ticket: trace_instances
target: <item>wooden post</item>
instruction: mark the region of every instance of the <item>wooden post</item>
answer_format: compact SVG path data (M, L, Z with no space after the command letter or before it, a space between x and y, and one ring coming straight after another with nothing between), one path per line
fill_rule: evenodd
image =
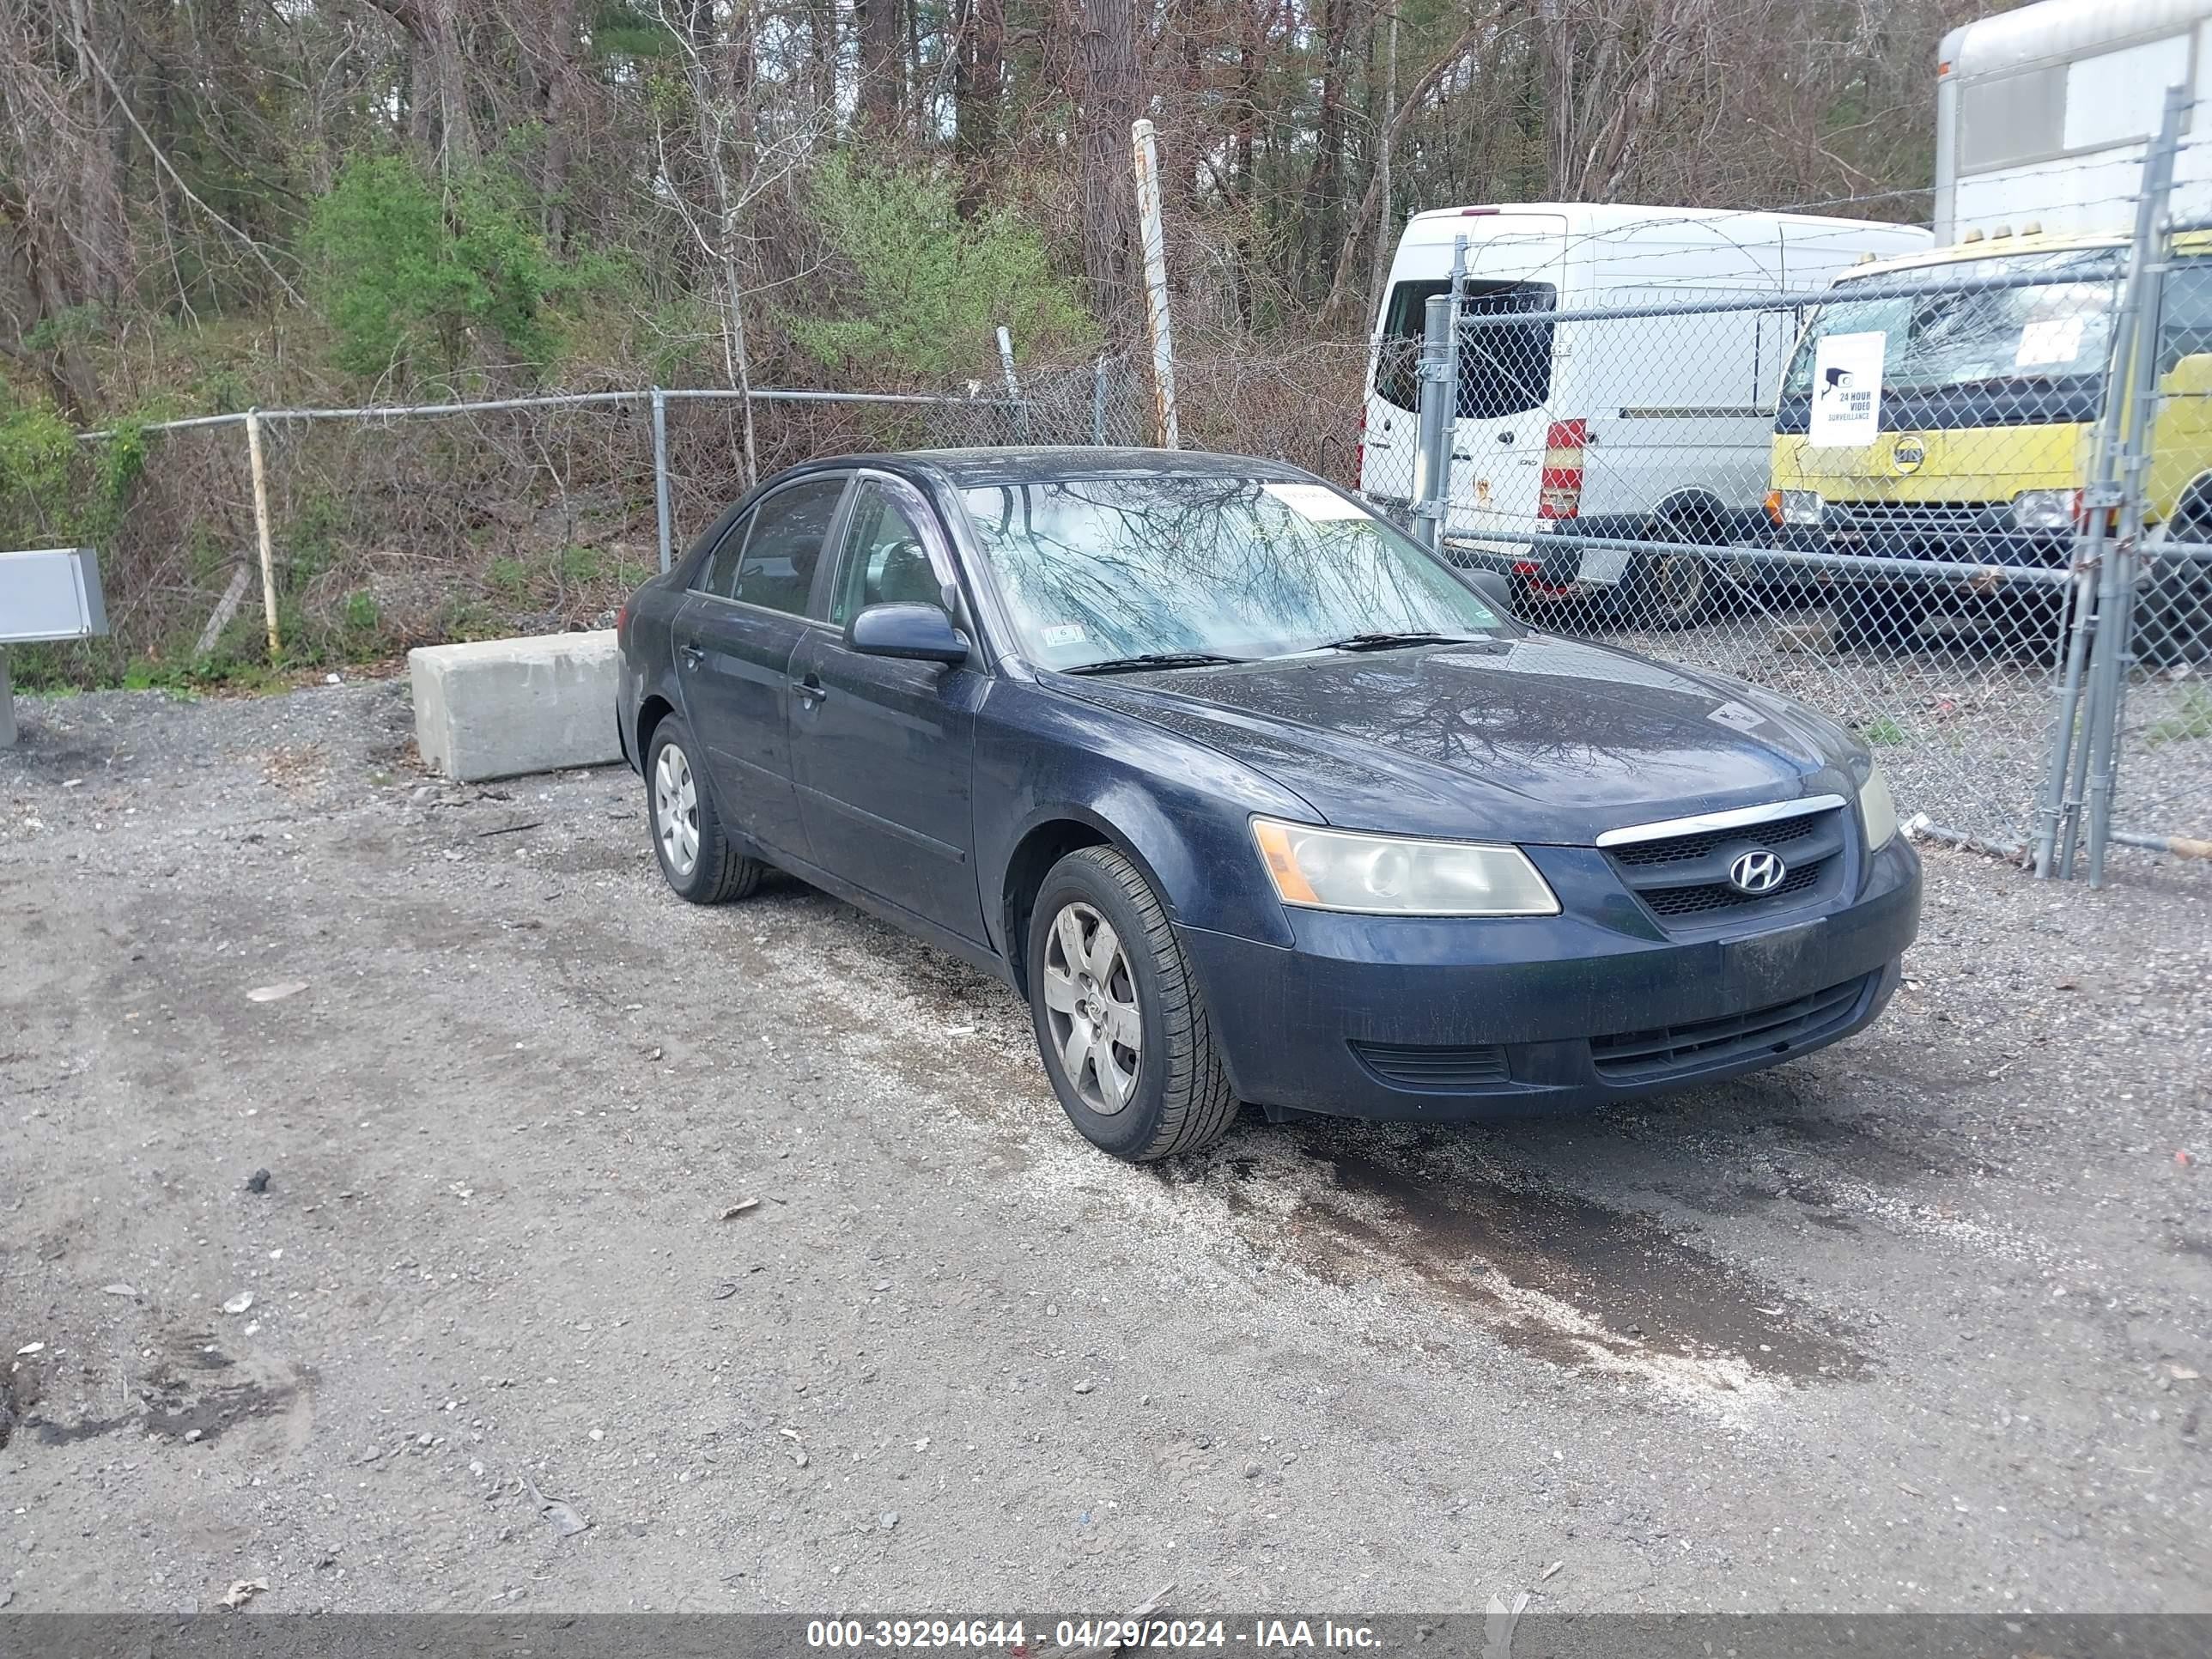
M1179 433L1155 131L1152 122L1140 118L1133 124L1132 133L1137 199L1149 325L1152 345L1157 416L1161 447L1179 448Z
M273 544L266 484L266 473L259 413L257 409L247 411L246 423L248 441L255 522L269 654L273 665L281 653L281 644L273 566Z

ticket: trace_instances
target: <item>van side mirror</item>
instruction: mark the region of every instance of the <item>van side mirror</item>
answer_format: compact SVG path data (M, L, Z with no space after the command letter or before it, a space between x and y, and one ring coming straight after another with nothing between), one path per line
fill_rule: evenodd
M860 654L955 665L967 661L971 647L940 606L921 602L891 602L864 607L848 621L843 638L847 648Z

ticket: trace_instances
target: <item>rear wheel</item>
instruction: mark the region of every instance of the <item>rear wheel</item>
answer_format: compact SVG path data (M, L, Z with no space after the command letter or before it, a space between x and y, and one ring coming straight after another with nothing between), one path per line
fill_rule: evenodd
M672 714L654 729L647 764L648 824L656 858L671 888L688 902L709 905L746 896L757 886L764 869L760 862L738 852L724 833L697 759L700 752L684 720Z
M1711 553L1694 544L1677 551L1638 554L1621 605L1631 625L1673 631L1693 626L1708 614L1719 592L1720 579ZM1656 521L1646 532L1655 541L1695 543L1698 533L1694 526L1669 520Z
M1146 1162L1200 1149L1220 1139L1233 1121L1237 1106L1213 1041L1203 1002L1159 898L1132 862L1111 848L1089 847L1067 854L1048 873L1032 911L1028 945L1028 982L1035 1030L1048 1078L1077 1131L1102 1150L1130 1162Z

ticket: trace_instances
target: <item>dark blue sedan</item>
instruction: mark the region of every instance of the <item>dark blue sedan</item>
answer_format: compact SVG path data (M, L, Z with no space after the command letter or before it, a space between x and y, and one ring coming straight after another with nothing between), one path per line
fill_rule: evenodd
M1048 1075L1079 1131L1115 1156L1151 1160L1212 1142L1246 1100L1278 1119L1313 1113L1433 1121L1592 1105L1764 1067L1849 1036L1877 1018L1917 928L1920 871L1867 748L1824 716L1752 686L1516 625L1496 591L1441 562L1356 500L1292 466L1173 452L1063 449L889 453L821 461L785 472L739 502L623 610L618 720L623 751L647 781L653 846L670 886L696 903L743 897L775 864L1006 979L1028 1001Z

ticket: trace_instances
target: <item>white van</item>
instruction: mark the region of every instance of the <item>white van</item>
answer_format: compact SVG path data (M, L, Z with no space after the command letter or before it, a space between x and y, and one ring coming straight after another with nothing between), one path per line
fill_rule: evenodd
M1819 289L1856 263L1923 251L1933 240L1921 228L1807 216L1611 204L1530 204L1428 211L1410 220L1396 252L1371 350L1360 458L1360 489L1382 505L1402 506L1410 494L1418 442L1417 362L1427 299L1448 291L1457 239L1467 238L1465 316L1525 315L1526 322L1475 325L1463 331L1445 550L1457 561L1506 571L1529 604L1595 597L1632 605L1638 621L1686 625L1711 603L1708 560L1657 558L1577 538L1603 537L1729 546L1763 532L1772 416L1781 373L1802 320L1789 307L1554 324L1547 313L1686 305Z

